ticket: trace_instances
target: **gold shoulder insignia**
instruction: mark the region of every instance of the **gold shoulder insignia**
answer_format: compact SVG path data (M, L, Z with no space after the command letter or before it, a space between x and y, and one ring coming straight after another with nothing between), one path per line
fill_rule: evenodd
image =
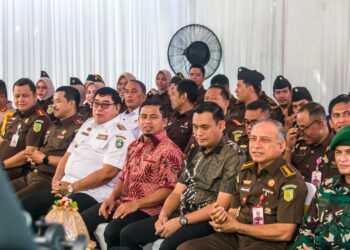
M244 163L241 168L241 170L247 169L248 168L254 165L255 162L253 161L249 161L251 162Z
M245 124L236 119L231 118L231 122L236 126L242 126Z
M36 112L37 116L45 116L46 114L42 109L38 108L37 107Z
M284 176L288 178L289 177L296 175L296 173L293 169L286 165L282 165L280 168L280 169Z
M73 124L80 125L84 123L83 120L79 119L81 118L76 118L76 120L75 118L73 122L75 123Z
M127 130L123 124L119 123L117 123L117 126L119 130Z

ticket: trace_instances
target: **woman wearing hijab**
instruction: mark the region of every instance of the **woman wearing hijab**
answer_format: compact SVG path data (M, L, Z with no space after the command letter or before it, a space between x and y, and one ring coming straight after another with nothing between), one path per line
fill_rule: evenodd
M167 70L161 70L157 73L156 78L156 80L157 90L153 89L153 88L148 92L147 97L149 99L160 101L164 106L165 108L166 116L170 115L172 111L170 100L168 92L168 88L170 84L171 78L172 80L171 73Z
M53 103L53 95L55 91L55 89L52 81L48 75L45 71L41 71L41 76L39 80L37 81L36 86L36 92L39 106L50 116L51 120L55 119L54 118L52 105Z
M130 73L126 72L123 72L118 78L116 86L116 89L122 100L122 104L120 112L121 113L125 111L126 111L127 107L126 107L124 99L124 95L126 88L127 83L131 80L136 80L135 76Z

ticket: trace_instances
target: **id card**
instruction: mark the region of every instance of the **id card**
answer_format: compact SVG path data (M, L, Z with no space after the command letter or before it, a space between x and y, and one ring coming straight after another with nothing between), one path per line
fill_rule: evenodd
M17 133L13 135L10 143L10 147L16 147L19 139L19 135Z
M312 172L311 182L314 186L318 188L318 186L319 188L322 180L322 172L318 170L316 170Z
M257 225L265 224L264 223L264 219L263 206L253 206L252 209L252 224Z

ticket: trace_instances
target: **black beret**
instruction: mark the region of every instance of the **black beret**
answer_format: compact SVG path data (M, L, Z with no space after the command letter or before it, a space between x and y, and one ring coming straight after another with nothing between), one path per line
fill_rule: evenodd
M70 77L70 85L83 85L80 79L75 77Z
M300 101L301 100L305 99L309 101L312 101L312 97L310 93L307 88L303 87L294 87L292 90L292 102Z
M273 87L273 91L275 91L277 89L283 89L287 87L288 87L289 90L293 89L292 88L290 82L285 78L281 75L277 76L274 82Z
M344 127L337 132L336 134L333 138L330 144L330 148L333 152L336 147L336 146L341 145L350 146L350 125L345 127Z
M242 67L241 66L238 70L237 80L243 80L247 83L251 84L256 87L259 88L261 88L261 82L265 79L264 75L259 72L255 70L250 70L246 68Z
M96 82L100 82L104 83L104 82L101 76L97 74L89 74L86 80L87 81Z
M45 71L41 71L40 77L44 77L51 78L49 76Z
M222 74L218 74L214 76L211 80L210 86L211 85L216 85L214 84L223 85L229 85L229 80L226 75Z

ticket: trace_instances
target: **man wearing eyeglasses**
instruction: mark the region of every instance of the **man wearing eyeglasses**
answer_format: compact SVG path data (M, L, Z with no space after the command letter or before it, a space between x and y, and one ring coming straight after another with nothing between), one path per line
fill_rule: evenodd
M246 132L240 137L237 143L242 150L246 153L246 157L247 157L246 161L250 161L251 157L249 153L249 136L252 128L259 120L268 119L270 118L270 109L267 103L263 101L259 100L251 103L247 105L245 115L244 123Z
M298 169L304 177L305 181L313 183L317 186L326 178L330 178L339 173L337 168L332 168L327 165L332 157L332 153L329 148L329 145L333 137L333 134L329 132L326 119L326 114L324 108L319 104L314 102L310 102L301 107L296 118L296 127L289 129L287 136L287 146L285 154L285 159Z
M68 196L73 200L77 201L80 212L105 200L112 191L116 183L117 179L115 178L123 167L128 145L134 138L130 132L120 126L116 119L121 105L121 100L116 90L108 87L103 87L96 92L93 103L93 118L86 121L79 130L77 134L59 163L52 181L52 187L48 189L31 194L22 199L23 208L29 212L32 216L34 222L46 213L57 197Z

